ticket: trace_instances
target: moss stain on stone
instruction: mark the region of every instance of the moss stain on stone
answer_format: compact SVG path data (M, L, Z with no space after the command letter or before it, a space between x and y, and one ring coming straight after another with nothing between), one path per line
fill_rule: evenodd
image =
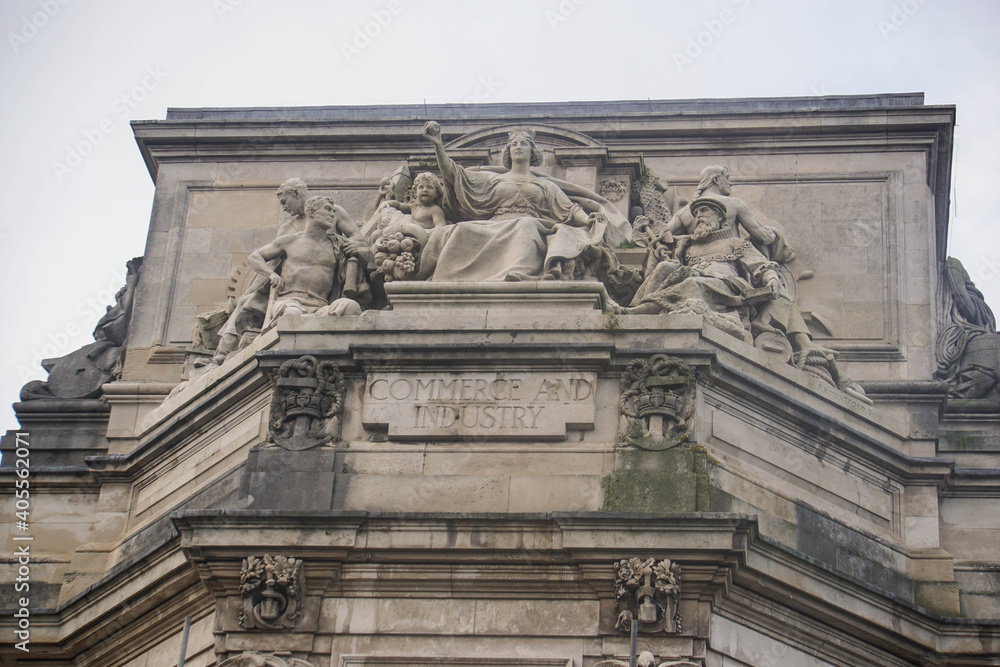
M602 511L643 512L672 512L729 511L733 499L712 481L712 473L720 465L702 446L685 442L666 450L650 451L630 448L618 450L616 470L602 478Z

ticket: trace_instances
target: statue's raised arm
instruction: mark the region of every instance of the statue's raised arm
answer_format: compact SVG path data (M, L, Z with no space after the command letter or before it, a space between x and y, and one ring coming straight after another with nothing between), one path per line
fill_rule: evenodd
M423 128L423 136L433 144L438 164L443 177L449 182L453 182L455 177L456 171L461 168L448 156L443 144L442 137L442 132L440 124L435 121L428 121Z
M627 238L628 222L606 200L582 188L557 181L531 170L542 164L543 156L530 129L518 128L510 132L501 156L502 168L467 169L456 163L447 153L442 138L441 126L433 120L424 125L423 134L432 144L444 186L442 206L451 224L433 228L421 254L416 279L439 281L568 280L585 276L584 263L579 260L585 252L603 242L609 221Z

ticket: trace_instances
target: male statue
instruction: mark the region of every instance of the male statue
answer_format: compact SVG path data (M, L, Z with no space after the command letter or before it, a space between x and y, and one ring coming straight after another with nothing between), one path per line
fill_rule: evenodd
M274 293L264 325L265 329L281 316L310 314L331 315L360 315L361 307L349 298L338 298L342 290L342 271L348 259L357 255L356 245L338 234L330 233L337 228L338 208L331 197L310 197L305 204L306 223L303 232L279 236L275 241L253 252L248 259L249 265L259 274L267 279ZM275 270L275 260L280 261L280 272Z
M659 262L641 286L626 313L696 312L704 315L709 323L751 343L759 333L767 332L784 336L792 346L796 366L864 400L862 388L839 375L833 352L814 343L797 306L789 297L778 274L778 264L769 260L748 241L738 236L724 203L719 197L702 197L692 201L688 207L693 214L690 235L679 236L673 258Z
M755 288L767 288L758 296L764 300L776 298L783 291L777 271L778 265L764 257L750 242L740 238L727 223L727 207L716 198L703 197L693 200L689 206L693 214L690 233L676 238L678 242L673 258L659 262L640 287L626 313L636 314L666 312L691 309L690 300L705 302L711 311L728 315L732 325L721 327L738 337L744 337L749 329L748 298Z
M786 245L775 229L761 224L756 218L747 203L741 199L731 195L732 185L727 167L717 165L711 165L702 170L700 182L694 194L694 201L702 198L713 199L720 202L726 210L725 224L738 236L740 226L744 229L755 246L767 254L770 259L781 262L787 262L794 258L794 251ZM690 203L677 212L668 223L668 231L674 235L692 234L696 225Z
M227 356L246 343L243 339L245 334L259 332L266 316L270 290L270 284L266 277L256 273L249 281L243 293L236 301L232 311L218 332L219 341L212 359L207 362L196 362L194 367L217 366L224 362ZM281 184L276 193L282 210L288 217L279 226L276 237L302 232L306 227L305 203L309 196L308 187L301 179L292 178ZM363 235L342 206L334 205L336 224L329 232L334 235L338 233L351 239L353 248L356 252L365 245ZM355 274L348 272L348 276L353 278Z

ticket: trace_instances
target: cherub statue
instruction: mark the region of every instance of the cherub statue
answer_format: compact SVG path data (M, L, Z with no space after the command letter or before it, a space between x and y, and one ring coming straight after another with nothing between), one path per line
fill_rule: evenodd
M395 200L386 200L386 204L403 212L410 215L413 221L422 227L428 230L443 226L447 223L444 212L440 205L444 190L444 184L437 176L430 172L422 172L415 177L413 184L413 203L405 203Z

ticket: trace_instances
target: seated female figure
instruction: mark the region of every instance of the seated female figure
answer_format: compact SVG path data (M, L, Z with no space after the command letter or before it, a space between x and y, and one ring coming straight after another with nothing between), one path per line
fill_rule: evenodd
M588 248L600 243L611 225L623 241L631 235L627 220L602 198L581 188L533 173L530 168L541 163L542 155L529 131L517 130L511 132L502 156L506 172L466 169L455 163L445 152L438 123L431 121L425 125L424 134L434 145L438 163L445 185L444 207L459 223L436 228L431 233L422 254L416 279L439 281L475 281L573 279L568 266ZM564 187L592 202L590 214L570 199Z

